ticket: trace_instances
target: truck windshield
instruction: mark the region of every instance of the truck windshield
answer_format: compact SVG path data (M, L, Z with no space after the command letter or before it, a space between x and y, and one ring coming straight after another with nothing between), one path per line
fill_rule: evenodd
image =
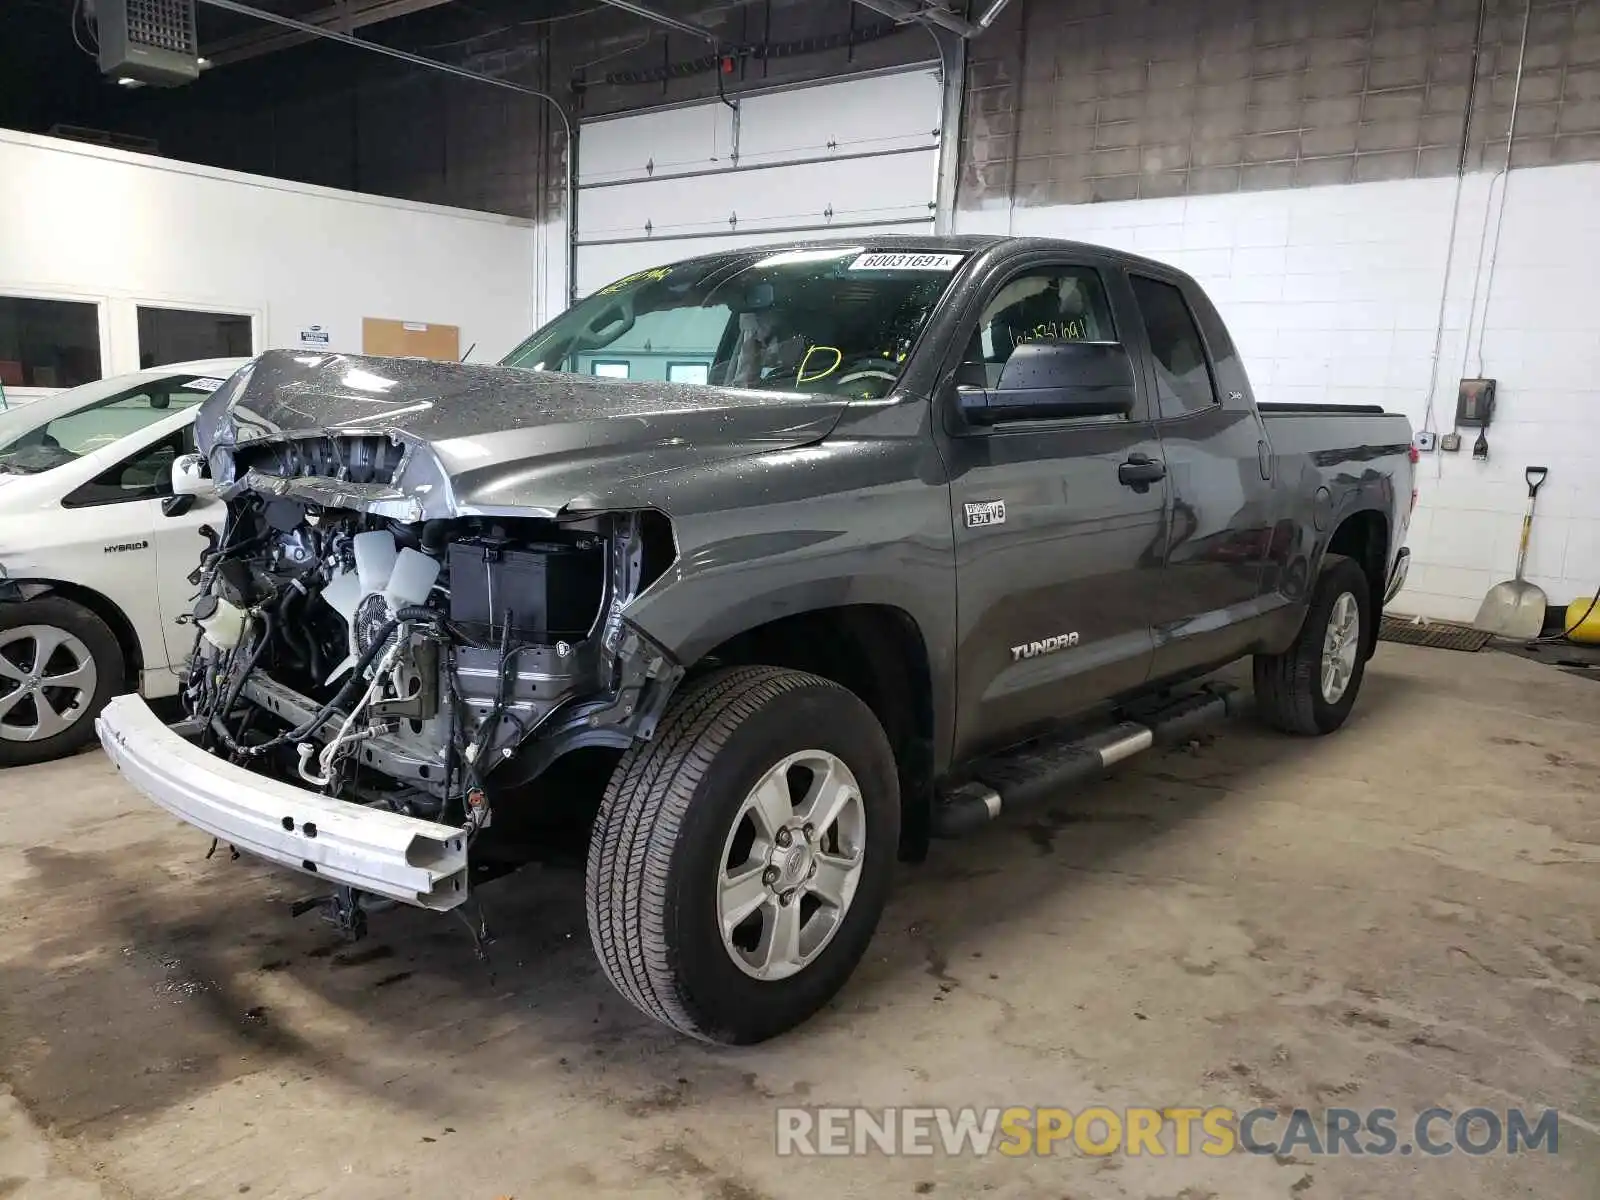
M876 252L855 248L719 255L644 271L615 282L583 300L510 353L502 365L620 379L789 392L822 392L862 399L882 398L895 386L915 340L965 257L954 253Z

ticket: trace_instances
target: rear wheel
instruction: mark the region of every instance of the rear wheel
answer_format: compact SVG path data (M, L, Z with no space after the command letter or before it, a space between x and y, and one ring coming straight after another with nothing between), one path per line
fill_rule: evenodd
M1254 685L1259 715L1272 727L1291 734L1314 736L1329 733L1340 727L1349 716L1364 677L1365 659L1364 648L1370 629L1371 592L1367 576L1354 561L1342 556L1329 556L1315 585L1302 629L1292 646L1281 655L1257 655L1254 661Z
M820 677L776 668L747 666L707 676L675 697L652 742L628 750L612 777L592 832L587 875L588 923L597 954L611 983L643 1012L685 1033L716 1043L754 1043L803 1022L839 990L863 954L885 904L898 840L899 800L894 758L875 716L854 694Z
M30 601L0 605L0 767L49 761L75 752L94 739L94 719L124 683L125 666L121 649L111 629L89 609L58 596L45 596Z

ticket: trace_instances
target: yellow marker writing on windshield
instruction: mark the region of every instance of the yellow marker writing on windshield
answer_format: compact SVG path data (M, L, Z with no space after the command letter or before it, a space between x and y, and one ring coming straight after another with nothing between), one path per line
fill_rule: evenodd
M629 275L602 288L594 294L602 296L610 295L622 290L632 284L644 282L655 282L667 278L671 272L671 268L662 267L639 272Z
M797 384L819 380L836 371L842 363L842 352L833 346L813 345L806 352L797 372ZM806 374L807 366L812 356L818 352L831 353L835 358L827 368L810 375Z

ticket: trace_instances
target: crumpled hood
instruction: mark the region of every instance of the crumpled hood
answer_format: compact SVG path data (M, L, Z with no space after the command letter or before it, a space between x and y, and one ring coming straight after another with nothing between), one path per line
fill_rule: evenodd
M266 352L205 401L197 418L197 443L214 464L255 443L335 436L382 435L413 449L382 503L363 505L352 488L338 502L396 515L552 514L570 506L584 507L625 483L719 460L814 443L831 431L849 402L847 398L609 379L515 368L343 355L315 355L278 350Z

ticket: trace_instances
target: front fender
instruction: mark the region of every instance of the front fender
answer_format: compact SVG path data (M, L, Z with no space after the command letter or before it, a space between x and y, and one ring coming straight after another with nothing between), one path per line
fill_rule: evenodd
M845 606L876 605L902 610L916 625L927 650L933 694L935 748L942 761L952 733L956 620L952 533L946 489L912 477L863 491L843 491L797 500L673 520L679 553L673 567L627 607L625 617L687 669L731 638L782 618Z

